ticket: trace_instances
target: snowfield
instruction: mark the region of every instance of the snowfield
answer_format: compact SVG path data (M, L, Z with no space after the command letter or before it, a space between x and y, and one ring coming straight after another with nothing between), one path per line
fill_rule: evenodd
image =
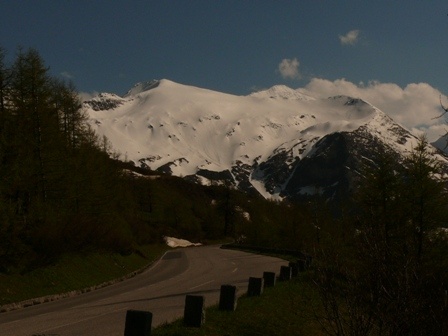
M361 129L402 155L408 155L417 144L417 138L377 108L360 99L344 96L338 96L325 99L318 99L281 85L246 96L238 96L181 84L164 79L137 84L122 97L109 93L103 93L84 103L92 128L101 136L105 135L110 141L115 152L120 154L120 159L131 161L137 166L142 166L180 176L191 176L195 174L198 182L205 184L211 183L207 175L198 172L229 172L238 185L244 178L235 176L236 172L246 171L248 183L266 198L277 198L288 180L274 188L267 188L265 171L259 167L281 154L285 155L285 165L292 166L294 162L315 155L318 142L326 136L338 132L353 132Z
M161 80L157 86L139 83L122 98L112 94L100 94L99 99L110 101L104 105L109 109L93 110L91 102L84 103L91 118L91 125L101 135L106 135L118 152L125 158L137 164L143 163L154 170L170 162L177 162L172 174L186 176L194 173L201 168L219 171L230 169L237 159L251 165L255 160L264 161L278 148L285 144L297 143L300 139L308 142L314 138L338 131L352 131L372 120L373 116L381 112L367 103L348 105L349 98L341 96L330 99L312 99L308 96L292 95L293 90L286 87L275 87L276 97L272 98L272 89L247 96L237 96L179 84L166 80ZM311 148L307 147L300 155L304 157ZM285 92L282 96L280 90Z

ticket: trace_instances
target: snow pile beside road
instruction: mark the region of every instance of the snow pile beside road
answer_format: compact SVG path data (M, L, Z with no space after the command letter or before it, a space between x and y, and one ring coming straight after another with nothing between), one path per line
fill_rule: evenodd
M197 243L193 243L187 240L170 237L165 236L164 239L167 245L173 248L180 247L196 246L200 246L203 244Z

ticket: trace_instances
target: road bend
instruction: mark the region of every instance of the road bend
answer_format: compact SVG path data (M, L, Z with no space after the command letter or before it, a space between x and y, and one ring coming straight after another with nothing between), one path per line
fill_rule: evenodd
M207 306L217 304L221 285L228 284L237 286L241 295L246 292L249 277L262 277L264 271L279 273L280 266L288 264L283 260L234 250L221 249L217 246L204 246L170 250L144 272L131 279L88 293L0 314L0 336L29 336L36 335L69 336L122 336L124 331L126 311L131 309L149 311L153 313L153 326L172 321L183 316L185 298L186 294L204 295Z

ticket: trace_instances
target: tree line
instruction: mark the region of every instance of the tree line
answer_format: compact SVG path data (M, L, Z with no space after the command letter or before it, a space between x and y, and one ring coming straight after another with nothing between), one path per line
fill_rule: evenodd
M0 240L0 265L3 270L26 261L37 265L63 250L79 248L88 243L88 238L104 242L111 229L106 222L118 222L120 207L117 178L118 171L110 164L107 153L102 150L102 141L89 127L76 91L73 86L49 75L49 69L35 49L24 50L19 49L12 64L6 64L6 51L0 48Z
M448 326L448 217L447 166L435 157L426 138L422 136L404 160L400 158L391 150L378 151L376 157L368 159L358 173L359 178L350 196L335 206L318 194L311 196L306 203L297 204L279 203L265 204L254 199L243 206L252 216L251 222L237 226L237 231L244 236L246 244L281 249L296 249L313 256L313 267L304 277L309 292L302 293L309 305L301 313L320 324L323 334L334 336L419 335L447 335Z
M258 198L251 203L242 193L219 186L208 188L187 182L179 178L166 176L151 179L144 175L152 173L115 159L107 138L100 137L89 127L88 119L74 86L50 75L49 69L36 49L19 49L10 65L6 60L6 51L0 47L0 273L22 272L54 262L62 253L95 250L110 252L129 253L138 250L139 245L164 241L162 236L171 235L198 241L203 241L241 234L243 224L247 222L242 209L249 205L262 203L259 208L266 208L264 201ZM259 211L263 220L272 223L263 211Z
M426 137L421 137L418 143L404 162L400 162L390 153L385 152L379 153L374 164L367 165L361 173L362 179L354 195L353 207L356 211L333 221L333 234L323 233L323 243L315 247L316 265L313 276L313 284L320 297L320 312L316 315L327 335L445 335L448 328L448 265L446 257L448 250L448 235L446 231L448 217L446 179L446 168L431 155Z

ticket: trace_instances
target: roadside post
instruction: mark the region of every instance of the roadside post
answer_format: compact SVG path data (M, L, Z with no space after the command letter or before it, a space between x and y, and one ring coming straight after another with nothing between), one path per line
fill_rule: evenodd
M153 315L151 312L134 310L128 310L126 314L126 318L124 336L150 336L151 332L152 321Z
M185 300L184 315L184 324L188 327L195 327L200 328L205 321L205 300L204 296L191 295L187 295Z
M220 291L219 310L228 311L234 311L236 310L237 302L237 287L232 285L222 285Z
M291 280L292 270L291 272L291 267L287 266L281 266L280 273L279 281L286 281Z
M264 280L265 279L261 278L250 277L249 280L247 295L248 296L250 297L255 296L261 296L262 292L263 294L263 288Z
M276 283L276 274L273 272L264 272L263 275L264 283L264 287L274 287Z

